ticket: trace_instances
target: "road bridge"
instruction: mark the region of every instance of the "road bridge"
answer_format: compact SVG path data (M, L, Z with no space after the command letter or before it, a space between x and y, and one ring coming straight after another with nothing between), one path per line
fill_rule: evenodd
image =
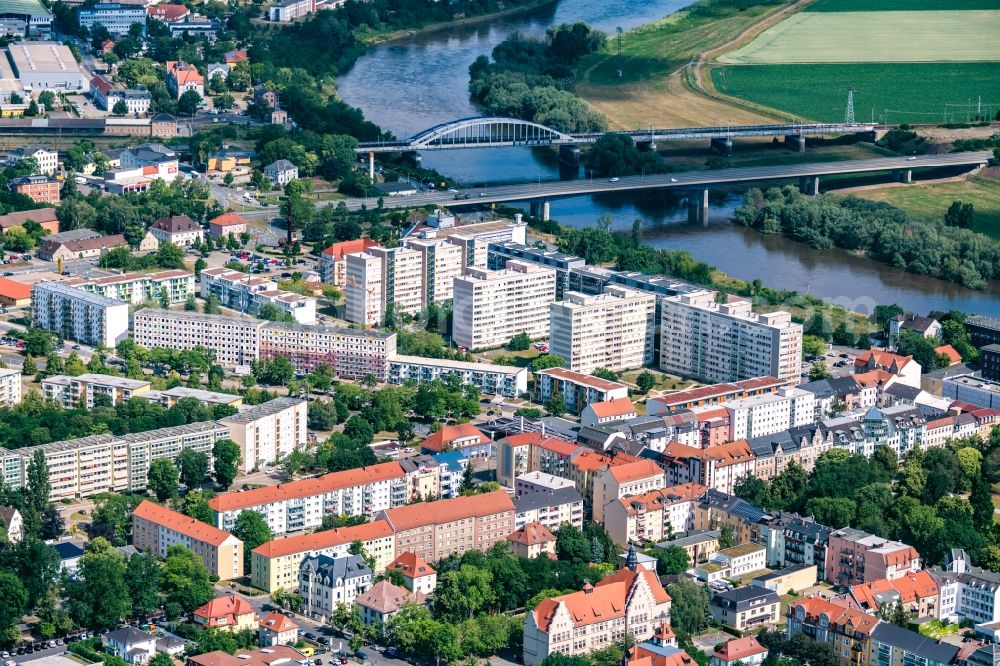
M515 201L532 201L538 217L549 218L551 199L597 193L665 189L689 191L689 211L694 219L704 220L708 205L708 193L711 188L774 180L797 179L803 192L818 195L820 178L834 175L891 172L894 178L902 182L912 182L912 170L943 167L978 167L987 164L992 156L990 152L979 151L946 154L771 166L734 168L612 178L595 178L531 183L443 192L432 190L409 195L382 197L385 208L487 204ZM346 199L347 209L354 210L375 204L376 197Z
M360 142L355 150L359 154L368 154L370 171L373 176L375 154L401 152L415 154L427 150L547 146L559 146L574 154L578 147L594 143L610 132L565 133L531 121L501 117L471 117L443 123L423 131L407 139L392 141ZM800 152L805 149L805 137L835 134L865 134L874 139L879 126L873 123L837 123L787 124L702 127L698 128L652 128L616 131L612 133L628 135L642 147L655 150L657 142L710 139L712 149L724 155L731 154L733 137L784 137L787 145Z

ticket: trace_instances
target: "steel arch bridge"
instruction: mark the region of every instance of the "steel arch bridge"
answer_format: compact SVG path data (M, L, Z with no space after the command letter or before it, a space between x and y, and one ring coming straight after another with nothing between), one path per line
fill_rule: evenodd
M580 143L579 139L532 121L502 117L471 117L440 124L423 131L407 139L393 142L369 142L358 144L359 152L417 151L423 149L445 149L452 148L562 145Z

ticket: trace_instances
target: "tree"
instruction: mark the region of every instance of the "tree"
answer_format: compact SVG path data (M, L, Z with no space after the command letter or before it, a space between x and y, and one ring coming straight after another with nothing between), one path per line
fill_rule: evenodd
M203 100L200 94L193 90L186 90L177 101L177 108L178 112L184 115L193 116L198 110Z
M177 459L180 474L179 477L181 482L190 489L200 486L204 481L208 473L209 461L207 454L187 448L181 451Z
M164 458L160 458L153 461L150 465L147 474L147 478L149 487L155 494L157 499L162 502L176 496L179 477L179 473L176 467L170 459Z
M531 337L525 332L522 332L517 334L507 343L506 348L511 351L525 351L529 349L532 343Z
M562 394L558 391L553 391L552 393L546 401L545 408L550 414L556 417L562 416L565 412L565 400Z
M176 603L185 612L190 612L212 599L215 595L209 572L199 557L188 548L178 545L168 546L166 561L163 568L163 583L162 588L168 603Z
M589 539L578 529L568 524L564 524L556 533L556 552L559 560L575 563L584 563L589 562L591 551Z
M807 512L815 518L817 522L837 529L851 525L855 512L855 503L852 499L837 497L817 497L809 500L806 506Z
M709 599L707 589L691 580L683 578L668 586L668 592L672 600L671 605L671 626L676 631L692 635L697 633L708 626L709 610Z
M6 643L12 631L21 620L22 616L28 609L28 594L20 579L12 573L0 570L0 642Z
M355 442L366 446L372 443L374 436L374 429L368 420L359 414L350 417L347 421L344 428L343 434Z
M721 528L719 538L719 545L720 549L730 548L736 545L733 527L729 524L724 524Z
M661 575L677 575L686 571L690 566L690 559L686 551L682 548L678 546L669 546L665 548L654 548L646 553L656 558L658 563L658 573Z
M231 533L244 542L244 566L248 571L251 558L251 551L261 545L274 539L274 535L263 516L258 512L250 510L243 510L238 515Z
M960 199L952 202L945 214L944 221L947 226L967 229L971 228L975 220L975 213L973 204L969 203L963 203Z
M495 598L492 575L489 571L470 565L463 565L456 571L449 571L439 576L435 594L435 612L438 617L446 622L457 623L469 618L480 611L490 606Z
M636 378L635 382L641 392L645 394L649 392L657 384L656 376L648 370L643 370Z
M90 532L92 537L99 536L104 538L116 545L121 546L126 544L131 531L131 513L137 503L128 497L116 494L110 494L101 498L93 512Z
M213 448L214 470L214 476L217 483L224 488L228 488L234 481L238 473L238 466L242 462L239 445L230 439L221 439L216 442Z
M126 571L125 557L105 539L98 537L90 542L84 555L80 561L76 577L67 584L67 594L71 616L80 624L93 629L114 626L129 615L131 611L131 602L125 577Z
M27 486L24 491L26 508L40 516L48 506L51 489L49 474L44 452L39 449L34 451L32 457L27 466Z
M22 365L21 374L27 376L31 376L35 375L38 371L36 363L31 355L27 355Z
M158 610L160 605L161 570L160 565L152 555L145 553L136 553L129 558L126 565L125 578L132 606L132 617L146 617Z
M969 501L972 506L973 512L973 522L977 530L985 533L994 524L994 506L992 501L991 488L987 480L981 475L973 479Z
M162 652L158 652L147 662L147 666L174 666L174 661L172 657L166 653Z
M531 365L532 371L537 373L542 370L553 367L561 367L566 365L566 361L561 356L554 354L544 354L535 358Z
M25 349L25 353L36 357L41 356L48 356L54 352L56 340L52 333L44 329L32 327L27 330L24 335Z
M116 116L126 116L129 112L128 106L124 99L118 99L113 106L112 110L112 114Z
M460 494L465 494L474 490L475 486L472 465L467 463L463 469L463 477L460 489Z

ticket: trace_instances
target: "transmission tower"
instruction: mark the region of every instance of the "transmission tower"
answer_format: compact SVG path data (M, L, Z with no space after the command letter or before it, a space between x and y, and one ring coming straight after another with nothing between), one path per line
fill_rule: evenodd
M853 88L848 88L847 104L844 121L845 125L851 125L855 124L854 100L853 93Z

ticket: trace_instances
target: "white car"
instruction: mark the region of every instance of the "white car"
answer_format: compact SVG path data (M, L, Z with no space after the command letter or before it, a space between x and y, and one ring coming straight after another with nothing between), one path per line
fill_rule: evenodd
M613 178L609 178L609 182L615 183L620 181L620 178L616 177L611 177Z
M670 180L670 182L674 183L678 182L676 178L671 177Z

